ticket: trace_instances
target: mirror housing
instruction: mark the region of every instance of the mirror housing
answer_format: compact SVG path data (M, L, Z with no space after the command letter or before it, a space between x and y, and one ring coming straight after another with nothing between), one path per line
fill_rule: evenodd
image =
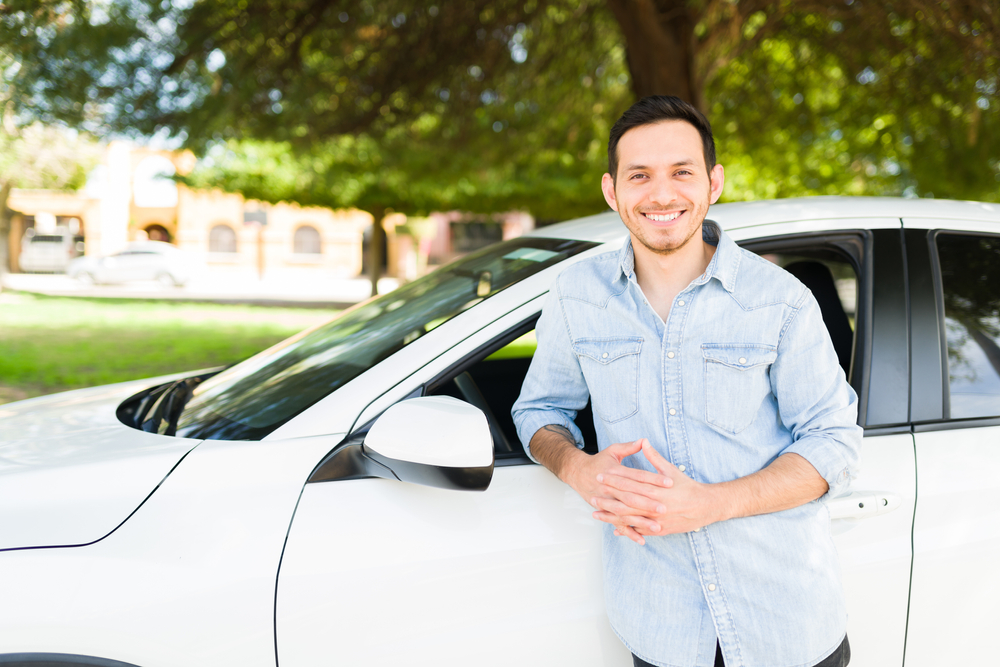
M359 438L350 439L331 453L310 476L310 482L380 477L440 488L484 491L491 482L494 464L494 453L492 437L486 416L481 410L460 400L445 396L411 398L393 405L377 418L361 443Z

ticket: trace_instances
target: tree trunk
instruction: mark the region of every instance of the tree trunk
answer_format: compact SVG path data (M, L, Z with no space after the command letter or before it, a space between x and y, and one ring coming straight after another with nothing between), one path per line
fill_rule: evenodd
M386 209L382 208L373 208L369 211L373 217L372 231L369 246L369 273L371 284L371 296L378 296L378 282L381 276L383 256L385 249L385 233L382 225Z
M695 73L695 39L694 30L699 14L684 0L606 0L621 29L625 41L628 66L631 74L633 90L638 99L650 95L674 95L687 101L706 114L704 95Z
M8 208L7 205L11 189L11 185L9 181L0 181L0 275L9 271L10 254L9 243L11 212Z

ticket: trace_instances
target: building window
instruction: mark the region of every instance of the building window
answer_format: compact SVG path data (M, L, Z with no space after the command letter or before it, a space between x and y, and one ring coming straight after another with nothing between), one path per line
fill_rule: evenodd
M322 254L321 238L319 233L314 227L307 225L302 225L295 230L293 240L293 253L298 254Z
M210 229L209 238L209 252L216 253L237 253L237 244L236 233L230 226L223 224L217 224Z

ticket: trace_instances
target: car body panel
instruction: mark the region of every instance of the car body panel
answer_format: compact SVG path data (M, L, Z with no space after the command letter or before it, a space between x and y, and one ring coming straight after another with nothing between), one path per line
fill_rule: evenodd
M206 441L193 451L132 518L104 540L86 547L0 552L0 597L19 602L0 606L0 653L57 652L103 657L146 667L274 666L274 583L288 527L302 488L314 466L343 436L330 437L261 443Z
M336 481L306 485L288 540L279 580L277 614L278 660L283 667L310 667L331 647L336 647L337 660L345 664L465 665L564 664L602 666L631 665L631 655L609 628L603 604L600 528L590 515L592 510L577 494L539 465L497 467L490 488L484 493L453 492L380 480Z
M834 519L832 527L841 565L848 612L848 630L852 651L851 667L883 667L889 665L902 665L906 636L911 560L911 531L916 499L916 474L912 434L907 433L865 436L862 445L862 470L851 489L853 493L863 496L872 492L892 495L899 499L900 505L887 513L861 518Z
M1000 571L997 567L997 556L1000 551L1000 504L997 499L1000 488L997 473L1000 467L1000 425L915 433L917 459L920 472L920 501L913 529L914 557L906 667L929 667L949 664L960 665L982 663L992 650L997 621L996 600L1000 585Z
M4 437L0 443L0 549L86 544L101 539L124 521L199 441L168 437L129 428L116 419L115 410L123 400L148 384L148 380L81 390L0 406Z

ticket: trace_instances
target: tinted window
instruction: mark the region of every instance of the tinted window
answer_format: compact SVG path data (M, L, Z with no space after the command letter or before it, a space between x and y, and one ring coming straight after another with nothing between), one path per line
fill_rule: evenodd
M938 234L936 238L943 292L950 398L950 417L955 418L970 418L1000 415L1000 237L948 234Z
M520 238L490 247L459 260L379 298L349 310L335 320L283 342L199 384L180 417L176 433L183 437L237 440L261 438L319 400L437 326L485 300L505 288L590 247L594 243L538 238Z

